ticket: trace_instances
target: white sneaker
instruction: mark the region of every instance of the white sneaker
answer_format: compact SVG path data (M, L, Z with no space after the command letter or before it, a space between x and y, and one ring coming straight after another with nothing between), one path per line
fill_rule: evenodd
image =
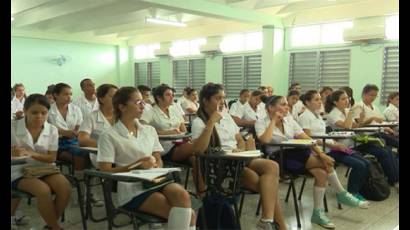
M150 223L149 225L149 229L152 230L164 230L163 225L160 223Z

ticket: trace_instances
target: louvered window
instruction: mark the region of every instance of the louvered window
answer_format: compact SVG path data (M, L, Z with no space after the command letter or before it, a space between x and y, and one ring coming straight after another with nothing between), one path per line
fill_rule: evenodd
M141 85L145 85L151 88L156 86L159 85L160 81L160 73L159 62L144 62L142 63L135 63L135 86Z
M305 92L309 90L318 90L324 86L328 86L336 90L341 87L349 85L350 59L350 50L332 50L330 51L324 51L302 52L291 53L290 57L289 76L289 85L296 82L300 83L302 88L302 92Z
M239 95L239 93L242 89L247 88L251 90L256 90L261 84L261 55L249 55L245 56L241 56L223 57L223 83L225 88L226 98L237 98Z
M176 90L176 94L178 97L182 95L183 89L188 86L193 88L199 91L205 83L205 59L192 59L188 60L173 60L173 86Z
M389 94L396 91L399 91L399 49L398 45L393 47L385 47L384 52L384 56L383 75L382 80L381 99L381 103L384 104L387 100Z

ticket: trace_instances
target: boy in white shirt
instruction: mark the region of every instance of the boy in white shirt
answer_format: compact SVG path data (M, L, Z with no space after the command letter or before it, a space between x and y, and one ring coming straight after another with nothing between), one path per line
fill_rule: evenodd
M81 109L82 115L84 117L92 112L96 110L98 110L98 105L96 97L96 91L94 82L90 79L86 78L87 79L83 79L80 83L81 90L85 93L78 98L73 103Z

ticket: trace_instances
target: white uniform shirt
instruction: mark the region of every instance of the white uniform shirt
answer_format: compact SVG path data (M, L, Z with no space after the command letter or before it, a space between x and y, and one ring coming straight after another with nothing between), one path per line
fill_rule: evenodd
M299 100L293 105L292 110L292 116L293 116L296 121L298 117L300 112L301 112L304 106L303 102L300 100Z
M14 119L15 117L15 113L19 111L23 111L24 107L25 98L23 97L21 101L14 96L12 100L11 101L11 119Z
M236 149L237 147L237 142L235 136L237 134L238 134L240 129L229 114L225 112L222 112L222 118L219 122L215 124L215 127L219 137L222 149L226 151ZM195 140L201 135L206 126L206 124L198 117L193 120L193 121L191 129L192 131L192 139Z
M354 107L358 106L359 107L364 108L365 116L365 120L371 117L377 117L383 119L385 119L384 118L379 109L379 108L373 105L371 106L374 108L372 108L364 103L365 102L361 101L354 105ZM358 114L354 119L359 118L360 115ZM376 124L378 123L374 121L370 124Z
M83 117L85 117L89 114L99 109L99 104L97 100L97 98L93 101L95 102L90 102L90 101L86 99L84 95L82 95L73 102L73 104L79 107L82 113Z
M47 122L44 123L43 129L40 134L38 138L36 143L33 143L33 139L31 135L27 129L25 119L21 119L17 120L13 120L11 123L11 146L17 146L42 154L46 154L50 151L58 151L58 131L56 127L52 125ZM23 176L22 170L27 166L40 165L48 165L47 163L41 162L30 158L27 160L27 164L21 165L15 165L11 167L11 181L15 180Z
M398 108L394 105L390 103L388 107L385 109L383 113L387 121L399 121L399 108Z
M48 121L52 124L56 126L57 128L65 130L74 130L77 125L80 126L83 120L82 114L80 108L76 106L71 103L68 106L68 110L66 115L66 119L63 118L57 107L56 103L53 103L50 107Z
M147 156L151 156L153 152L161 152L163 149L159 142L157 133L153 127L147 125L143 125L136 121L138 127L137 136L131 135L128 130L121 121L118 121L110 128L101 134L98 140L98 149L97 162L104 162L115 163L117 167L123 167L135 162L140 159ZM143 190L141 182L132 183L122 182L118 182L118 202L120 206L125 204L135 197L148 190Z
M303 129L308 129L310 132L312 136L319 135L325 135L326 133L326 124L322 117L320 115L316 115L311 111L307 108L299 117L298 119L298 123L301 127ZM335 142L331 139L326 139L326 143L331 144ZM326 152L330 151L329 150L326 146L325 152Z
M85 132L89 134L91 138L97 140L98 142L99 137L102 133L104 131L110 128L112 126L111 125L105 117L100 110L97 110L86 116L79 129L79 131ZM98 165L96 159L97 159L96 154L89 154L91 160L94 166L98 168Z
M303 133L304 133L303 130L298 124L292 117L287 116L283 118L283 121L284 133L281 132L279 128L275 127L274 126L272 140L269 142L274 143L281 143L281 142L286 140L293 139L297 136ZM255 124L255 130L258 137L259 137L264 133L270 122L270 118L271 117L267 116L265 117L257 120ZM275 147L271 146L273 147L268 147L268 151L273 152L274 152L280 149L279 147Z
M169 106L168 111L169 109L169 117L156 105L154 105L152 110L148 111L142 115L141 120L154 127L155 129L163 131L175 129L180 127L181 123L184 123L184 118L176 106ZM164 149L164 152L161 154L165 154L168 153L171 148L172 148L174 144L170 141L162 141L160 142Z
M243 115L243 111L244 105L247 103L243 104L238 100L239 101L237 101L232 104L230 109L229 110L229 114L233 116L241 117L242 113Z
M346 109L346 114L345 114L337 108L335 106L328 115L327 113L327 119L326 121L327 125L334 129L336 129L341 128L336 125L336 123L339 121L343 122L347 119L347 115L349 111L349 109ZM350 139L343 139L341 140L338 141L349 147L353 147L354 145L354 141Z
M189 108L190 108L194 110L197 110L199 106L199 104L195 102L190 101L192 100L186 99L188 100L185 100L180 104L184 112L184 114L188 114L191 113L186 110Z

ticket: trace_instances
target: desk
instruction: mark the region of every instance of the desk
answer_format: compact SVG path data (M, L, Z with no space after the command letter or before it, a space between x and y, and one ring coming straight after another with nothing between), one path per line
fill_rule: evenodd
M333 139L337 140L342 139L350 139L356 136L354 135L333 135L325 134L323 135L316 135L310 136L311 138L316 139L322 139L323 143L323 150L325 153L325 140L328 139ZM356 146L356 141L355 144Z
M190 133L186 133L184 134L178 134L162 135L158 135L159 139L159 140L166 141L170 141L182 139L187 138L192 136L192 134Z
M385 122L381 123L375 124L370 124L363 126L366 127L381 127L379 128L386 127L395 127L399 126L399 123L397 122Z
M19 165L26 164L27 162L27 158L13 158L11 159L11 163L12 167L14 165Z
M96 147L82 147L78 146L78 148L86 151L90 153L97 154L98 150L98 148Z
M361 132L381 132L384 130L380 127L361 127L357 128L343 128L333 130L335 131L352 131L360 133Z

